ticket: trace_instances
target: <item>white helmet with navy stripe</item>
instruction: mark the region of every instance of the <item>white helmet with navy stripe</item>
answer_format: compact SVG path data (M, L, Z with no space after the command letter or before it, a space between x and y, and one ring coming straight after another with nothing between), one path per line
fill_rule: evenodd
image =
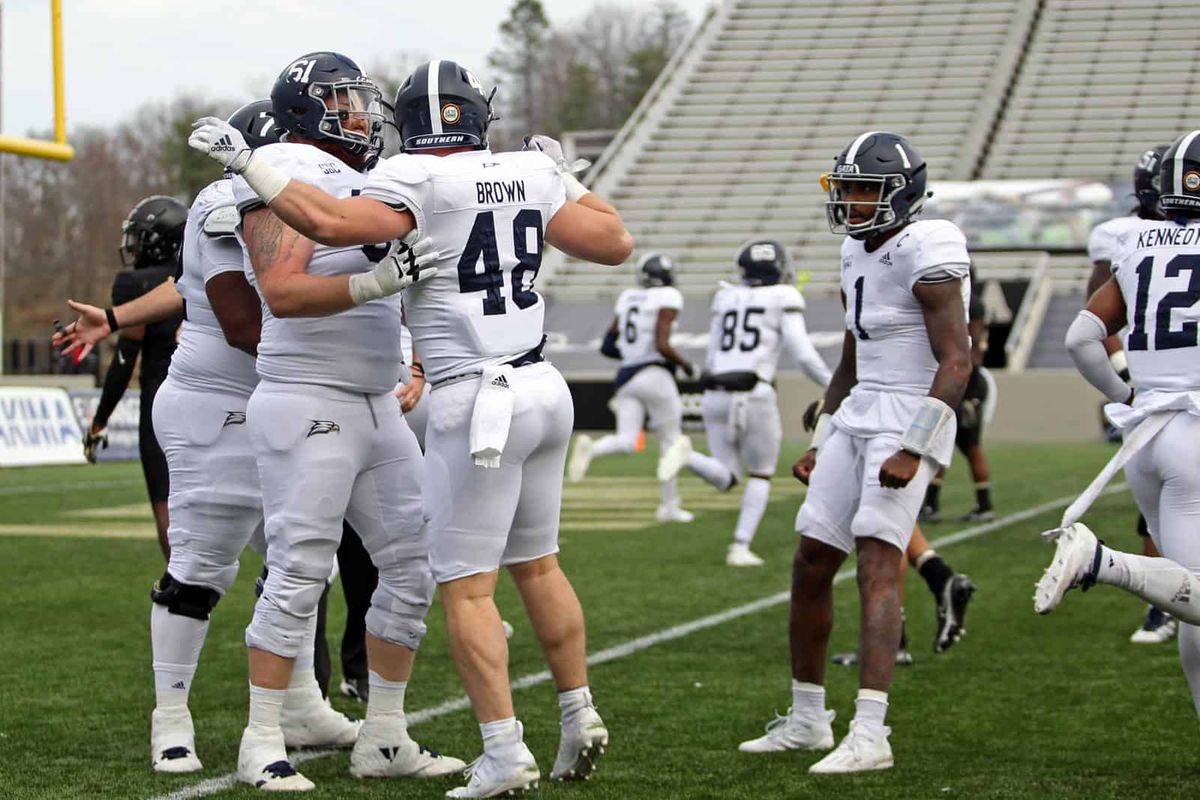
M1178 138L1163 155L1160 170L1160 194L1159 205L1165 217L1200 217L1200 130L1194 130Z
M481 85L470 71L453 61L434 60L419 66L398 89L394 106L394 122L400 133L403 151L412 152L451 147L487 148L487 128L495 117L490 103L496 90L486 95Z
M868 131L856 137L837 158L833 172L821 176L821 184L828 194L826 205L827 217L832 232L862 239L869 232L883 231L904 225L920 211L928 195L926 191L926 163L911 143L902 135L885 131ZM851 222L844 186L851 184L870 184L878 191L873 201L855 201L853 205L875 205L874 213L864 222Z

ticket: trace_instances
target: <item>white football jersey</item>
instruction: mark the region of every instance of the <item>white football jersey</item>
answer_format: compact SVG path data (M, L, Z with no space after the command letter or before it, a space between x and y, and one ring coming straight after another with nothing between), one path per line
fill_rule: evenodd
M711 307L712 314L706 364L707 371L714 375L737 372L752 372L767 383L774 381L783 345L783 327L785 314L803 312L805 305L801 294L794 286L781 284L765 286L755 286L724 284L715 295Z
M317 384L365 394L376 394L392 390L399 379L402 361L400 328L401 318L400 297L394 296L370 301L333 315L321 317L274 318L264 300L261 342L258 349L257 370L261 378L277 382ZM264 146L255 151L255 158L265 158L285 174L316 187L339 199L359 195L367 178L333 156L310 145L281 143ZM314 275L337 275L370 272L389 250L388 244L331 248L317 243L305 272ZM234 179L234 192L238 210L242 215L263 203L240 177ZM238 225L239 242L243 229Z
M544 336L544 300L533 288L543 256L545 228L565 202L565 186L553 162L541 152L494 153L484 150L441 156L400 154L383 161L368 177L362 193L392 206L406 208L414 215L420 237L431 237L439 254L437 274L407 289L404 303L413 339L431 385L461 374L477 373L485 366L506 363L539 346Z
M1128 228L1118 239L1112 271L1126 303L1128 328L1124 339L1132 383L1136 389L1134 408L1151 401L1153 393L1174 393L1200 391L1200 235L1200 220L1184 225L1168 221L1139 220L1137 226Z
M181 256L182 273L175 286L183 299L185 319L176 349L170 363L169 374L176 383L201 391L219 391L248 397L258 382L254 357L228 344L206 294L206 283L218 274L243 270L243 253L234 233L237 217L231 179L223 179L210 184L197 195L188 213Z
M1125 233L1145 222L1135 214L1111 219L1094 227L1089 237L1087 248L1089 260L1093 262L1102 261L1114 262L1118 247L1118 240Z
M683 300L681 293L673 286L626 289L619 295L614 311L618 326L618 346L620 350L622 368L657 362L666 363L657 348L656 340L659 311L665 309L682 310Z

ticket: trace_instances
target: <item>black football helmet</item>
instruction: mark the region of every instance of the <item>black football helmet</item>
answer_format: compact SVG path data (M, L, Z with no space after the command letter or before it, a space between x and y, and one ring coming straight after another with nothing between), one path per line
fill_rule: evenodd
M888 230L905 224L920 211L929 194L926 190L927 177L925 161L907 139L899 134L883 131L868 131L855 138L836 159L833 172L821 176L821 186L829 195L826 204L827 218L832 232L862 239L868 233ZM853 205L875 205L875 212L866 222L854 223L850 221L850 204L845 198L843 187L847 183L872 184L878 189L875 200Z
M273 86L271 96L273 114L276 124L286 133L299 135L314 141L335 142L352 155L365 157L368 162L377 157L382 145L381 133L383 118L380 104L381 94L378 88L350 58L336 52L315 52L299 57L280 73ZM364 117L363 131L346 125L354 117Z
M1162 156L1159 176L1161 193L1159 203L1163 215L1168 218L1200 218L1200 129L1183 135L1172 144Z
M647 288L675 285L675 264L671 258L661 253L648 253L640 259L637 267L639 282L642 287Z
M131 210L122 224L122 241L119 252L123 267L138 268L175 264L179 256L188 210L182 203L172 197L161 195L153 195L142 200Z
M1162 157L1171 145L1163 144L1147 150L1141 155L1133 170L1134 193L1137 199L1138 207L1135 212L1145 219L1160 219L1162 215L1158 205L1160 196L1160 173Z
M790 263L786 250L778 240L761 238L750 240L743 244L737 254L736 263L744 284L751 286L762 286L773 285L783 282L791 273Z
M450 147L466 147L484 150L488 145L487 132L490 122L496 118L490 105L496 89L486 96L481 85L470 71L453 61L435 60L421 65L399 86L394 105L395 125L399 131L404 151L413 152Z
M273 102L269 99L261 99L247 104L236 110L226 121L241 133L251 149L280 142L280 132L273 115Z

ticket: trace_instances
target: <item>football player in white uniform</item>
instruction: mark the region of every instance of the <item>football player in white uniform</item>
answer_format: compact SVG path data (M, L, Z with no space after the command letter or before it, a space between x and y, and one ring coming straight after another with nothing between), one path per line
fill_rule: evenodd
M683 305L683 296L675 286L675 264L668 255L649 252L640 259L637 270L640 287L623 290L616 303L613 320L601 351L622 361L613 384L615 391L612 403L616 419L616 432L596 440L583 433L576 435L567 471L568 479L574 482L582 481L594 457L634 453L644 424L658 436L661 455L682 438L682 403L674 375L677 367L689 378L695 377L695 367L669 343ZM655 518L659 522L691 522L694 516L680 507L676 476L661 478L661 495Z
M246 429L246 404L258 380L254 362L260 331L260 301L244 275L242 251L233 234L236 220L231 177L210 184L197 195L187 215L179 281L166 283L138 299L108 310L72 303L81 316L55 343L83 352L121 326L144 325L184 313L183 331L153 409L156 433L166 455L170 476L170 564L152 589L151 638L156 695L151 731L152 766L156 771L178 773L202 769L195 751L193 726L187 702L212 610L237 576L239 556L263 520L257 467ZM314 677L311 630L283 704L282 726L287 746L348 746L354 743L359 725L327 706ZM260 100L238 109L229 119L253 148L278 141L269 100Z
M930 476L950 460L955 434L955 412L971 369L966 317L969 259L963 234L950 221L914 221L926 197L926 163L903 136L871 130L855 138L837 159L834 172L821 178L830 195L826 207L832 231L847 234L842 247L841 281L846 308L843 356L829 384L810 450L794 465L794 474L811 485L795 524L801 537L794 564L789 623L793 683L791 711L760 738L741 743L743 752L769 752L790 749L827 749L833 745L832 713L825 709L824 678L827 646L833 620L833 578L851 550L857 550L858 583L861 601L860 688L850 731L834 751L809 768L813 773L846 773L889 768L894 764L885 719L901 624L897 576Z
M287 761L280 729L280 708L305 628L314 615L342 535L343 517L354 527L380 575L365 622L370 689L366 717L351 756L351 773L358 777L447 775L463 769L464 762L432 753L409 738L404 715L404 697L434 587L428 561L429 540L421 499L422 455L392 393L402 370L399 291L414 279L415 257L407 244L330 247L317 244L284 225L241 178L234 178L234 194L241 217L237 230L263 302L262 333L256 365L260 380L247 406L248 427L262 482L269 573L246 635L250 656L250 714L239 751L238 779L267 790L306 790L314 786ZM295 59L278 77L271 93L275 118L286 141L254 150L261 164L276 164L342 198L360 194L379 149L379 91L349 58L336 53L316 52ZM232 140L215 146L250 152L238 132L222 122Z
M1106 409L1110 420L1124 435L1123 445L1108 466L1063 518L1064 526L1047 533L1058 540L1054 557L1034 591L1035 611L1043 614L1053 612L1069 589L1103 583L1123 588L1179 620L1179 651L1196 708L1200 713L1200 470L1195 460L1200 444L1200 342L1194 308L1200 300L1200 131L1192 131L1173 143L1162 157L1160 205L1166 220L1143 220L1119 235L1112 259L1112 276L1091 298L1068 330L1066 344L1081 374L1112 402ZM1078 519L1102 484L1123 465L1135 499L1162 557L1151 557L1121 552L1102 544ZM1126 349L1132 386L1123 381L1109 359L1103 341L1127 326Z
M702 410L707 440L713 456L693 451L690 437L680 437L668 450L661 462L660 478L673 477L683 465L722 492L737 484L744 469L749 474L726 563L731 566L759 566L765 562L749 549L766 508L781 444L782 430L774 382L780 356L785 349L811 380L826 388L831 373L808 337L803 314L805 306L802 296L792 283L793 275L785 248L777 240L753 239L742 245L735 260L742 279L740 284L723 283L713 299L709 342L702 385L704 389Z
M333 247L385 241L416 232L432 237L440 255L436 276L412 285L405 299L410 328L431 386L427 456L426 507L433 518L432 568L440 587L453 654L482 730L485 754L471 767L469 783L448 793L453 797L487 797L536 786L540 773L514 713L508 680L506 640L493 598L500 566L507 567L518 587L559 692L562 721L560 747L551 778L587 778L609 738L588 689L582 609L556 558L563 472L574 409L564 380L542 357L544 301L533 289L545 241L582 260L616 265L628 258L633 242L614 208L588 191L571 175L556 141L532 136L526 152L496 154L486 148L491 102L470 72L450 61L434 61L418 67L397 92L394 117L407 153L385 160L368 178L361 197L331 196L307 172L290 181L287 168L248 150L221 120L201 119L191 138L192 145L237 170L276 214L297 230Z
M1121 235L1146 220L1159 220L1163 218L1159 206L1160 186L1159 182L1162 157L1169 146L1164 143L1142 153L1133 170L1133 183L1137 206L1129 215L1108 220L1093 229L1088 242L1089 259L1093 262L1093 269L1087 284L1087 297L1091 296L1112 277L1112 267L1115 253ZM1131 635L1131 642L1145 644L1165 643L1176 636L1176 620L1152 605L1148 605L1142 625ZM1119 334L1105 339L1105 346L1114 368L1124 380L1129 381L1129 371L1124 348ZM1142 539L1142 555L1156 557L1160 555L1149 533L1144 516L1139 514L1136 530ZM1110 439L1120 440L1119 433L1104 416L1102 406L1101 411L1102 425Z

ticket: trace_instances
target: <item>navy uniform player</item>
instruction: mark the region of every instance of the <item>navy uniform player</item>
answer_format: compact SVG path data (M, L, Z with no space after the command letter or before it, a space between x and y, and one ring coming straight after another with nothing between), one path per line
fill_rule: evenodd
M609 738L588 690L582 609L556 558L563 471L574 412L565 381L542 357L544 302L533 286L546 241L580 259L616 265L628 258L633 242L615 210L571 177L556 141L533 136L528 147L544 152L491 153L485 137L491 117L490 101L470 72L450 61L435 61L419 66L398 91L395 116L407 152L386 160L371 175L360 198L336 198L287 174L243 148L220 120L202 119L192 136L192 145L240 171L273 211L296 229L332 246L392 239L416 230L433 238L440 255L437 275L412 285L405 298L409 324L431 386L427 455L427 506L434 518L431 559L445 610L453 655L480 725L485 752L472 768L468 785L450 791L451 797L488 797L537 785L540 774L514 713L508 680L506 640L493 598L500 566L507 568L517 584L558 690L562 718L560 748L550 777L557 779L587 778ZM227 136L236 143L233 153L219 148Z
M759 566L764 561L749 549L766 508L781 445L782 428L774 384L780 356L786 351L812 381L824 388L829 384L830 371L812 344L804 322L804 299L792 283L792 270L783 244L771 239L753 239L742 245L735 256L742 283L721 285L712 302L712 314L703 385L702 408L705 430L712 457L693 451L690 438L682 437L664 455L660 478L673 476L683 465L722 492L734 487L745 469L748 477L732 542L725 557L729 566Z
M950 221L914 221L926 198L926 164L907 139L891 132L869 131L855 138L837 158L834 172L821 178L830 195L826 207L832 231L843 234L841 281L846 306L843 356L832 377L810 449L794 467L795 476L809 482L809 491L795 521L800 540L794 564L789 623L793 683L791 711L760 738L741 743L744 753L832 747L832 713L825 709L826 652L833 619L832 579L851 551L856 550L861 612L860 647L860 689L849 733L833 751L809 768L813 773L847 773L890 768L894 763L885 720L902 621L896 580L930 476L950 460L955 434L955 412L971 369L966 317L969 260L963 235Z
M675 286L675 264L668 255L649 252L638 261L637 274L640 286L624 290L616 302L613 321L606 337L606 352L616 354L622 361L614 382L613 407L616 419L616 432L596 440L583 433L576 435L568 467L568 479L577 482L583 480L593 458L635 452L639 435L644 425L655 433L662 453L682 438L682 403L675 379L675 369L680 368L688 378L694 375L694 366L671 346L670 337L683 306L683 296ZM694 516L681 508L675 475L661 479L661 496L655 519L660 522L691 522Z
M1079 521L1053 533L1058 541L1054 558L1035 588L1035 611L1045 614L1054 611L1070 588L1086 589L1098 582L1123 588L1179 620L1179 653L1196 709L1200 711L1200 613L1195 599L1200 596L1200 472L1196 468L1196 453L1200 446L1200 352L1194 308L1200 297L1200 133L1192 130L1173 143L1162 157L1160 206L1166 220L1142 220L1119 235L1113 254L1112 276L1089 300L1067 332L1066 345L1081 374L1112 402L1106 409L1109 418L1124 435L1124 443L1113 464L1123 463L1127 480L1161 556L1151 557L1122 552L1104 545ZM1128 325L1126 347L1131 385L1123 380L1109 360L1103 341Z

